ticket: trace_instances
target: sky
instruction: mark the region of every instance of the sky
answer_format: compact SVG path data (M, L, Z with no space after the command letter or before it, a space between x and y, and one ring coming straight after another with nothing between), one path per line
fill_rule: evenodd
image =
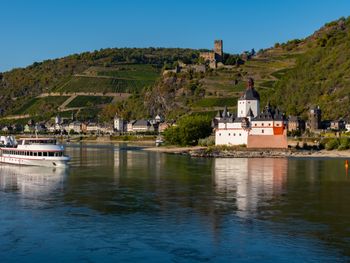
M350 0L220 0L178 0L174 1L158 0L17 0L0 0L0 71L6 71L16 67L23 67L43 60L61 57L75 53L113 47L165 47L198 48L212 49L214 39L222 39L224 43L224 52L233 53L240 53L245 50L265 48L271 47L277 42L283 42L297 38L303 38L311 34L327 22L350 15Z

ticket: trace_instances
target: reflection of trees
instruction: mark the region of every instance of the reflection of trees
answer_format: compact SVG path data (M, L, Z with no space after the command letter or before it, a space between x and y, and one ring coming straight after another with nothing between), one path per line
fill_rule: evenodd
M268 207L262 207L262 211L279 211L272 216L266 216L266 218L275 222L282 222L284 226L284 231L287 231L294 235L299 234L314 237L325 242L336 249L342 249L347 256L350 256L350 250L348 240L350 233L349 225L350 219L350 201L349 190L350 182L345 173L343 160L316 160L312 159L298 160L289 160L288 173L288 182L286 186L286 195L282 196L279 202L271 202Z

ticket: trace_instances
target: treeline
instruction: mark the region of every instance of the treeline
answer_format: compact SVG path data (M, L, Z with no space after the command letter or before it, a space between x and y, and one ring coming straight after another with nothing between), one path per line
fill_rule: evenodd
M302 55L298 57L295 68L287 71L275 85L269 96L273 103L277 105L282 105L284 110L289 114L294 115L306 115L308 109L313 106L319 105L323 112L324 119L336 119L350 116L350 79L347 77L350 76L350 18L342 19L335 23L331 23L322 30L316 33L314 37L307 39L309 46L314 47L309 49Z

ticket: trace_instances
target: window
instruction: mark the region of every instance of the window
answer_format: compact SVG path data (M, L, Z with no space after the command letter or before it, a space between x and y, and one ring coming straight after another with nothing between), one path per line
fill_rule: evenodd
M47 152L43 152L43 156L47 156L48 153Z
M30 152L30 156L33 156L33 152Z
M221 133L219 133L219 136L221 136Z
M37 156L37 152L32 153L35 155L33 156Z
M276 124L276 126L279 126L279 124Z
M271 126L271 123L269 123L268 126Z
M54 156L54 152L50 152L49 151L48 156L53 157Z
M262 126L264 126L264 123L262 123Z
M236 136L235 132L233 135Z
M230 134L229 132L228 136L232 135Z
M42 152L38 152L38 156L42 156Z
M262 133L264 133L264 130L262 130Z
M257 124L255 122L255 126L257 126Z
M239 133L239 136L241 136L241 133Z

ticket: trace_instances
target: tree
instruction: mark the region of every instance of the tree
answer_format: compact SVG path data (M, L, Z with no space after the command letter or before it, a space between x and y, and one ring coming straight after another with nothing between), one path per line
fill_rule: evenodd
M164 137L166 141L170 144L185 146L188 145L197 145L199 139L208 137L212 132L211 123L211 119L207 116L185 116L178 121L176 126L173 126L167 129L164 133Z

